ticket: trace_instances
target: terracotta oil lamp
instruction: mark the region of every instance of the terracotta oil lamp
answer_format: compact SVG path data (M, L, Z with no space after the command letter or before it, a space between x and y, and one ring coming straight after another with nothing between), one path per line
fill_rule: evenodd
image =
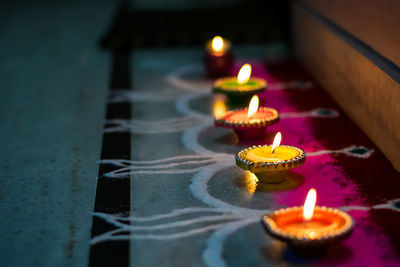
M213 91L216 93L221 93L227 95L231 103L237 105L237 104L248 103L253 95L260 93L266 90L267 86L267 81L263 79L251 77L251 71L252 69L250 64L244 64L239 71L237 77L226 77L218 79L214 82Z
M244 170L248 170L256 175L261 183L280 183L291 169L302 165L305 161L305 153L302 149L292 146L280 145L281 139L281 134L279 131L275 137L272 145L263 145L253 146L242 150L236 154L236 164Z
M350 215L340 210L332 208L315 206L316 202L316 190L312 188L308 193L304 205L305 206L293 207L277 210L263 217L262 221L268 233L272 236L287 243L291 248L306 252L310 252L317 251L329 244L343 239L349 236L352 230L354 224Z
M222 116L216 119L214 124L218 127L222 127L229 128L233 129L239 138L243 140L254 139L260 138L264 135L266 128L270 125L275 123L279 121L279 115L278 111L272 108L266 107L259 107L259 101L258 96L254 95L251 101L248 108L243 108L235 109L227 112Z
M231 51L231 43L227 40L220 36L216 36L211 40L206 43L206 51L204 57L204 62L207 72L208 76L211 78L217 78L222 77L228 75L232 66L233 62L233 55Z

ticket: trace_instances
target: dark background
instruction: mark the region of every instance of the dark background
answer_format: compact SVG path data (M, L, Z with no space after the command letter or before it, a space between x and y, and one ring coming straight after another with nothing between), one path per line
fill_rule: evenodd
M169 1L153 0L143 1L122 1L116 12L115 16L109 28L101 39L100 43L102 47L113 50L125 46L136 48L197 46L203 45L205 41L216 35L220 35L230 40L235 44L252 43L260 43L270 41L289 41L289 1L272 1L254 0L246 1L242 0L230 1L225 0L209 1L191 0L185 1L181 0Z

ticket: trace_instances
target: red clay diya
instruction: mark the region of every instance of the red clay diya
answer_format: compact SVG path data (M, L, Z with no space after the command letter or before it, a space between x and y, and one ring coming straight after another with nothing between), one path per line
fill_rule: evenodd
M268 107L264 107L258 108L259 102L258 96L253 96L252 100L250 101L249 108L242 108L236 109L229 111L223 116L215 119L215 125L218 127L232 128L240 139L252 139L261 137L264 133L266 128L270 125L275 123L279 121L279 114L277 110Z
M260 93L266 90L267 85L267 81L263 79L259 78L255 78L251 77L251 64L244 64L241 68L237 76L238 77L226 77L218 79L214 82L213 91L216 93L222 93L228 96L232 101L237 102L239 101L244 102L248 102L253 95Z
M280 145L281 137L280 132L278 132L274 139L273 145L261 145L249 147L238 152L235 157L236 159L236 165L245 170L248 170L256 175L260 183L280 183L291 169L302 165L305 161L305 152L301 149L296 147Z
M297 207L293 207L277 210L263 217L263 224L270 235L280 240L285 242L291 247L295 249L299 249L305 252L307 251L323 248L330 243L341 240L349 236L352 230L354 224L351 216L344 212L337 209L332 208L315 206L316 202L316 191L312 188L308 193L304 206Z
M231 43L227 40L219 36L215 36L212 40L209 40L206 44L206 52L204 56L204 62L207 72L208 76L211 78L215 78L222 77L228 75L232 66L233 62L233 55L231 51Z

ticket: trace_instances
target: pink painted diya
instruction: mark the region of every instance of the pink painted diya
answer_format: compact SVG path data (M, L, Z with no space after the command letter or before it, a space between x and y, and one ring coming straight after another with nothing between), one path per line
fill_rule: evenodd
M301 149L296 147L280 145L281 137L280 131L278 132L274 139L273 145L261 145L249 147L238 152L235 157L237 166L245 170L248 170L256 175L261 183L280 183L291 169L302 165L305 161L305 152Z
M312 250L318 250L333 242L341 240L349 236L352 230L354 224L351 216L344 212L337 209L332 208L315 206L316 202L316 192L314 188L309 190L304 206L297 207L293 207L277 210L263 217L263 224L270 235L280 240L285 242L291 247L298 250L299 249L305 252Z
M233 64L233 55L231 51L231 43L227 40L219 36L215 36L212 40L209 40L206 44L206 52L204 56L204 62L207 72L208 76L211 78L215 78L222 77L228 75Z
M253 96L252 100L250 101L249 108L242 108L236 109L229 111L223 116L215 119L215 126L219 127L232 128L240 139L252 139L261 137L264 133L266 128L270 125L275 123L279 121L279 115L277 110L268 107L264 107L258 108L259 101L258 96Z
M214 82L213 91L216 93L222 93L228 96L231 100L236 102L241 101L249 101L251 97L255 94L261 93L266 90L267 85L267 81L263 79L259 78L255 78L251 77L251 64L244 64L239 71L237 77L226 77L218 79Z

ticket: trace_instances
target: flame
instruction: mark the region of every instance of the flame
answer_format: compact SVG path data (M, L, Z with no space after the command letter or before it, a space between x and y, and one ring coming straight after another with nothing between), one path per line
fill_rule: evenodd
M259 99L257 95L254 95L251 100L249 105L248 112L248 116L247 114L248 118L249 118L254 115L257 111L259 106Z
M316 190L313 188L311 188L308 193L304 204L303 211L303 217L305 220L309 220L312 219L316 202Z
M244 84L247 83L250 78L252 69L250 64L244 64L239 71L237 78L237 82L240 84Z
M272 152L273 154L275 150L278 146L279 147L280 144L282 139L282 136L280 132L278 132L275 136L272 147Z
M245 178L245 188L249 194L249 195L251 198L254 194L256 190L258 183L259 180L258 180L257 176L249 171L246 171Z
M226 112L226 110L225 99L222 97L218 97L220 98L215 98L215 100L213 106L213 113L215 118L218 119L224 116Z
M223 50L224 44L223 38L220 36L215 36L212 40L212 50L215 52L221 52Z

